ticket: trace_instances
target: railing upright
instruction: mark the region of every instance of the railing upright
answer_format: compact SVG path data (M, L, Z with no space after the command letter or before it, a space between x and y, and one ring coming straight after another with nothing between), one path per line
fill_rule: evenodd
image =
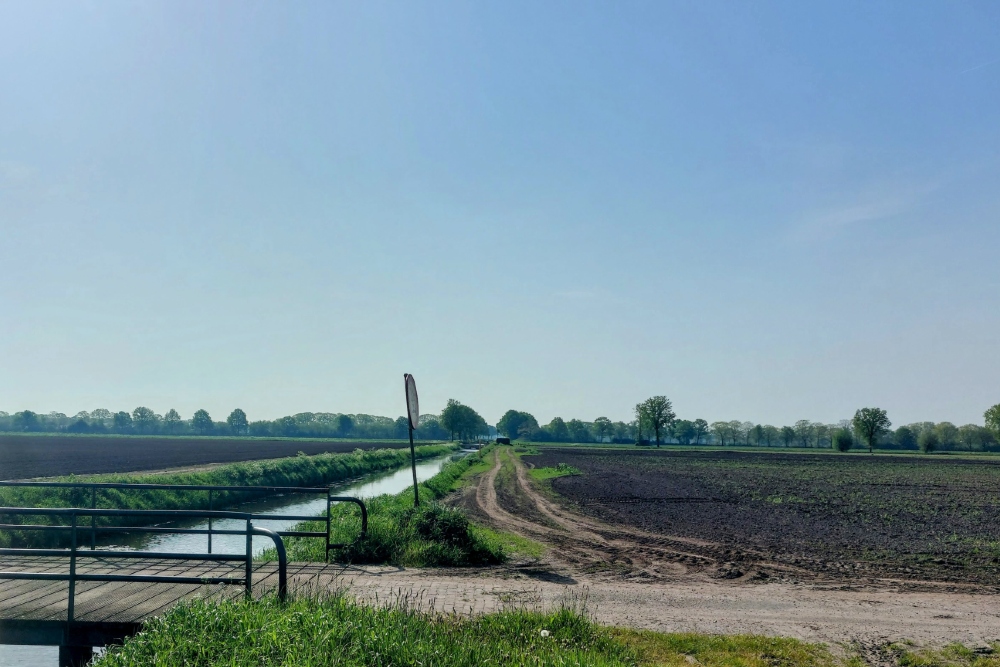
M96 514L91 516L91 550L96 550ZM91 486L91 509L96 509L96 504L97 486Z
M67 622L72 623L74 619L76 572L77 529L77 515L74 511L71 516L71 544L69 574L69 582L67 614Z
M208 553L212 555L212 524L213 520L211 515L209 515L208 522L208 534L207 538L208 544ZM208 490L209 511L213 511L213 490Z
M250 518L246 518L246 564L245 577L246 595L248 599L252 599L252 566L253 554L252 545L253 527Z

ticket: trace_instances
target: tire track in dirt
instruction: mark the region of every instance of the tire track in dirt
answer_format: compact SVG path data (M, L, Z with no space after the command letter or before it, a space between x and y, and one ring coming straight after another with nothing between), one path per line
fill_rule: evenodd
M541 542L550 547L548 558L554 565L568 566L581 572L604 573L619 578L647 580L676 580L693 575L739 582L791 581L809 581L819 584L843 583L842 579L805 567L777 561L762 552L746 548L737 548L700 539L649 533L633 527L610 525L598 519L580 514L550 499L534 485L523 462L507 448L498 448L492 468L480 478L467 502L476 513L486 517L495 527ZM513 468L514 489L504 488L533 508L537 516L550 525L511 512L504 507L497 492L500 474L505 463ZM896 586L903 582L881 579L863 583ZM848 583L855 585L862 583L856 577Z

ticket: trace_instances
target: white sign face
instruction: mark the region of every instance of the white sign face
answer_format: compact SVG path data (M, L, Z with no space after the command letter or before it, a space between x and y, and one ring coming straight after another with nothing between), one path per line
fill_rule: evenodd
M415 430L418 426L419 414L418 397L414 377L409 374L404 374L405 388L408 416L411 427Z

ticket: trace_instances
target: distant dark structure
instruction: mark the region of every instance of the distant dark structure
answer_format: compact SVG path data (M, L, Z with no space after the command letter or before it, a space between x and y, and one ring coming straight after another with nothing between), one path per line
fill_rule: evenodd
M497 437L496 440L496 444L498 444L509 445L511 441L510 442L510 438L506 437Z

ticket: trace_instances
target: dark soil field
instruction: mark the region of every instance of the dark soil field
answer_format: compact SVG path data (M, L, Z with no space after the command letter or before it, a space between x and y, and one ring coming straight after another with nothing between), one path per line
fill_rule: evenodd
M328 452L348 452L358 448L365 449L409 447L407 441L367 442L307 440L215 438L122 437L19 435L0 435L0 480L26 479L52 476L144 471L293 456L300 451L310 455Z
M816 575L845 579L875 577L909 582L925 580L999 586L1000 577L1000 460L933 456L889 456L672 450L618 450L550 447L524 459L527 465L550 467L564 462L581 470L582 475L552 479L552 488L580 511L614 525L634 527L657 535L704 540L715 557L734 563L735 572L768 561Z

